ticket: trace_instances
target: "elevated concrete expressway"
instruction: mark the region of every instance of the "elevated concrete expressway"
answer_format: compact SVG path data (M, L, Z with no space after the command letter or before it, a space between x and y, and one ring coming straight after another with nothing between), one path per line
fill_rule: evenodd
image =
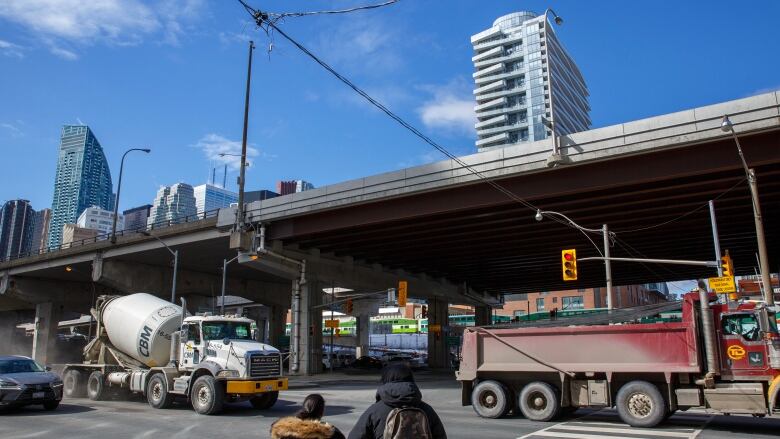
M287 258L307 261L306 283L300 288L301 314L300 371L313 373L320 367L321 323L316 306L323 301L322 289L333 286L373 292L395 285L399 279L409 279L411 296L429 299L430 324L445 323L448 302L477 304L478 322L488 321L488 308L501 294L603 286L604 278L601 263L581 263L579 282L563 284L560 277L560 249L575 247L580 257L597 255L597 249L579 232L550 220L535 222L534 211L512 200L453 161L449 160L355 180L250 204L248 218L255 228L265 227L267 248ZM780 215L780 95L772 93L575 134L560 139L568 164L549 169L550 140L465 156L462 160L537 207L562 212L584 226L596 228L607 222L618 238L612 255L706 260L713 257L707 200L716 198L722 248L730 250L739 274L752 274L756 248L751 207L743 172L732 138L719 129L722 114L729 114L742 141L748 162L757 172L772 267L778 265L778 219ZM86 309L94 293L148 290L167 298L170 290L170 254L151 237L122 237L115 246L106 242L0 263L0 310L59 303L65 309ZM233 209L223 209L217 218L152 232L181 252L179 294L206 298L219 293L222 259L236 255L228 247L228 232L236 217ZM256 262L230 265L228 293L277 307L275 328L279 328L282 310L289 309L299 267L276 257L262 257ZM692 267L613 264L615 285L712 276L714 271ZM446 359L443 341L431 335L432 364L443 365ZM358 304L357 313L362 323L369 312ZM600 248L600 236L592 238Z

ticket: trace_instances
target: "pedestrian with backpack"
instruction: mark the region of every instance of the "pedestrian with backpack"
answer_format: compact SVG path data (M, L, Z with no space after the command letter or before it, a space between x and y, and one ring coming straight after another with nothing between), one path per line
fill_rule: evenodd
M432 407L422 401L422 395L414 380L411 369L403 364L391 364L382 370L381 384L376 393L376 402L365 411L350 432L348 439L447 439L446 432L440 419Z

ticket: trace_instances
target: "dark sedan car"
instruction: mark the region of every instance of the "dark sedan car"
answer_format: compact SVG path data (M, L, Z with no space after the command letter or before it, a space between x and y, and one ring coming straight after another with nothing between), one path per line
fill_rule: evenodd
M351 367L361 369L380 369L383 367L381 361L372 357L368 356L363 356L352 362Z
M62 381L59 376L47 370L30 358L19 356L0 356L0 407L16 407L30 405L42 405L47 410L55 410L62 399Z

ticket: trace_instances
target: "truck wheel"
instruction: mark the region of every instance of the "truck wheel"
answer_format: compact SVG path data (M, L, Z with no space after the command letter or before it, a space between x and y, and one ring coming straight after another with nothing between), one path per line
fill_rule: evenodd
M87 395L89 399L94 401L98 401L102 399L104 395L104 374L99 371L93 371L89 376L87 383Z
M665 402L661 394L655 385L645 381L632 381L622 386L617 394L616 401L617 410L620 417L624 422L633 427L653 427L662 422L667 411Z
M528 420L541 421L545 422L553 419L558 415L560 408L560 403L557 390L552 386L544 382L538 381L527 384L522 390L519 397L519 404L521 412Z
M221 411L225 396L225 390L223 385L219 383L211 375L204 375L196 379L192 389L191 399L194 410L198 413L208 415L215 414Z
M65 397L72 398L83 398L86 393L85 377L83 372L73 369L66 371L63 381L63 393Z
M157 409L166 409L171 407L174 397L167 389L167 381L162 373L157 373L150 379L147 385L146 392L147 400L150 406Z
M257 409L268 409L272 407L276 402L278 398L279 392L275 391L276 392L268 392L250 399L250 402L253 407Z
M485 380L476 385L472 393L471 401L474 409L479 416L487 418L498 418L506 414L511 408L510 393L506 387L497 381L491 380Z

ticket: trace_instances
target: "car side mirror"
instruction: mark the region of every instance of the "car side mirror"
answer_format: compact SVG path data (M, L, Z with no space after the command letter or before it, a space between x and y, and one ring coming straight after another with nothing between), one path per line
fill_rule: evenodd
M49 366L46 366L45 369L46 371L50 371L53 369Z

